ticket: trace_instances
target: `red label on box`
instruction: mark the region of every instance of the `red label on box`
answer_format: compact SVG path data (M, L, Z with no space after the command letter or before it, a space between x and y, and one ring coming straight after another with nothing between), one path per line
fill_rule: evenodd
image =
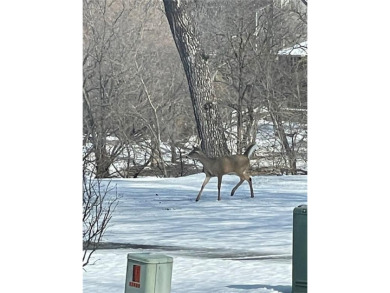
M133 265L133 276L132 281L138 283L140 283L141 267L138 265Z

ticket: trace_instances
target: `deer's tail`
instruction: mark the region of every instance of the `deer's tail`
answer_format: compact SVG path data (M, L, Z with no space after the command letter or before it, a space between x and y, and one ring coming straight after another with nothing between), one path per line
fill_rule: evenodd
M244 154L246 156L249 158L250 158L253 153L258 147L256 143L252 143L246 150Z

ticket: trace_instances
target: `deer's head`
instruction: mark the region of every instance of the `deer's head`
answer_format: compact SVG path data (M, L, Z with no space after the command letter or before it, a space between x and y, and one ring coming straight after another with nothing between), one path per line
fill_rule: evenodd
M187 158L196 159L197 159L201 156L202 152L200 148L196 146L193 146L193 150L187 155Z

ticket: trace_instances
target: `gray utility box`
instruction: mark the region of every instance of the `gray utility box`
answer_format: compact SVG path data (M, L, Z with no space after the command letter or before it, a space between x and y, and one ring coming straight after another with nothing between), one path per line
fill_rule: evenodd
M173 264L173 258L165 255L145 253L129 253L127 256L127 269L126 276L125 293L170 293L171 291L172 268Z
M293 231L292 274L292 293L307 293L307 205L301 205L293 209Z

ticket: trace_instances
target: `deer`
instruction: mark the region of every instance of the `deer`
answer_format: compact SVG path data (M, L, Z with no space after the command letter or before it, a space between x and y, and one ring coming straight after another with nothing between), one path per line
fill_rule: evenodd
M235 187L231 190L231 196L233 196L238 187L242 184L245 180L248 181L250 187L251 197L253 199L254 195L251 177L246 173L249 169L250 161L249 159L258 146L253 142L246 150L243 155L232 155L220 157L211 158L207 156L202 151L198 146L194 146L192 151L186 156L201 162L204 168L204 172L206 176L196 199L196 202L200 200L201 195L204 188L209 181L211 177L218 177L218 201L222 200L221 199L220 191L222 180L223 175L228 174L234 174L240 177L240 180Z

